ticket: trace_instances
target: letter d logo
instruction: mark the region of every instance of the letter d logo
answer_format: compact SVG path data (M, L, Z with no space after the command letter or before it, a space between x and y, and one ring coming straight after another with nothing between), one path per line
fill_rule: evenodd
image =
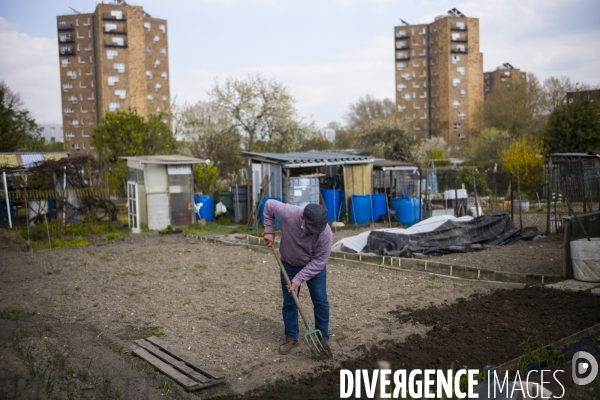
M575 384L580 385L586 385L592 382L596 377L598 373L598 364L595 358L590 354L581 350L580 352L575 353L572 359L572 377ZM590 371L589 375L585 378L579 378L578 374L579 375L585 374L588 370ZM581 358L582 358L588 361L577 364L577 360Z

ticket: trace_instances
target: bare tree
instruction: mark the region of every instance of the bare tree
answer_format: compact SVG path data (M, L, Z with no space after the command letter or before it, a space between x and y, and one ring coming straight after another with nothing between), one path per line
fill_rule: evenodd
M395 107L393 102L387 98L380 100L370 95L367 95L359 98L356 103L349 105L349 110L345 115L345 119L348 125L352 129L358 129L366 127L376 120L393 118L395 114Z

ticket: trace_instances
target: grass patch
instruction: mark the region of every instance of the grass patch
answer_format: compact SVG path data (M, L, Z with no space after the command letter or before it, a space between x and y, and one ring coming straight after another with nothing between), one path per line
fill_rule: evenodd
M207 266L208 265L198 264L193 268L206 270L209 267Z
M75 239L71 240L51 239L51 249L54 250L61 248L88 247L89 243L81 237L76 237ZM50 245L47 240L45 241L36 242L32 241L31 245L34 250L43 249L49 249Z
M122 241L124 240L124 236L122 233L118 232L112 232L114 233L109 233L105 238L107 242L114 241Z
M219 218L218 222L208 222L204 225L197 224L193 224L187 227L182 228L184 233L200 236L213 235L213 234L225 236L231 234L244 234L249 233L249 228L245 225L231 225L228 223L232 222L223 218L223 224ZM260 232L264 231L264 227L259 226L259 230Z
M144 274L144 272L140 271L126 271L121 273L121 276L133 276L135 277L140 276Z
M9 307L0 312L0 319L19 320L17 319L27 318L33 316L37 314L38 313L34 311L28 312L23 310L19 308L11 308Z
M565 356L559 351L553 349L545 344L539 333L535 336L529 338L519 346L523 349L523 354L520 358L516 368L521 371L529 364L536 363L546 362L548 369L555 369L559 367Z
M161 337L165 336L165 333L161 331L151 330L143 335L143 338L147 338L152 336Z
M196 291L196 292L201 293L205 291L207 289L203 288L198 288Z
M53 272L53 274L58 275L61 273L61 269L55 269Z
M66 290L62 290L60 294L63 296L70 296L70 292Z
M96 308L97 306L98 308L98 303L94 303L92 307Z
M129 297L131 297L135 296L136 292L132 290L132 292L131 290L128 294Z
M99 260L106 261L113 261L113 259L105 255L103 255L99 257L101 259Z
M224 311L229 313L238 311L238 309L236 308L230 308L228 309L227 309Z

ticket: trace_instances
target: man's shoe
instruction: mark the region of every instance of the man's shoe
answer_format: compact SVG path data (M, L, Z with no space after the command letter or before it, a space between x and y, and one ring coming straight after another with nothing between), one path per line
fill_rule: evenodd
M294 347L298 344L298 340L287 340L284 344L280 346L279 350L279 354L284 355L286 355L290 353L293 348Z

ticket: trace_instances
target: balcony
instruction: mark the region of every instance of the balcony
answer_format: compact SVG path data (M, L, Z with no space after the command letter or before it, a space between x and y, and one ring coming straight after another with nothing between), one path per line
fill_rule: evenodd
M406 46L396 47L394 48L397 50L407 50L411 48L410 45L404 45Z
M126 35L127 34L127 30L124 26L123 28L119 28L115 30L106 31L105 29L104 33L107 34L122 34Z
M454 26L455 27L451 27L450 30L457 31L468 31L467 27L466 26L463 28L458 27Z
M405 35L401 35L403 36L396 36L396 40L404 40L409 39L409 36Z
M450 52L456 54L466 54L469 52L465 49L451 49Z
M57 30L60 31L73 30L73 28L72 24L68 23L59 23L57 26Z
M110 47L123 48L127 48L128 46L126 41L123 42L123 44L112 42L106 42L105 40L104 45L106 47Z
M59 51L59 56L72 56L76 54L74 49L62 49L60 50Z
M398 56L397 54L396 59L396 61L405 61L410 60L410 56L409 55L403 56Z
M126 19L126 15L124 14L120 17L112 15L109 13L103 13L102 16L103 20L120 21L125 21Z
M454 43L466 43L469 41L466 39L451 39L451 42Z

